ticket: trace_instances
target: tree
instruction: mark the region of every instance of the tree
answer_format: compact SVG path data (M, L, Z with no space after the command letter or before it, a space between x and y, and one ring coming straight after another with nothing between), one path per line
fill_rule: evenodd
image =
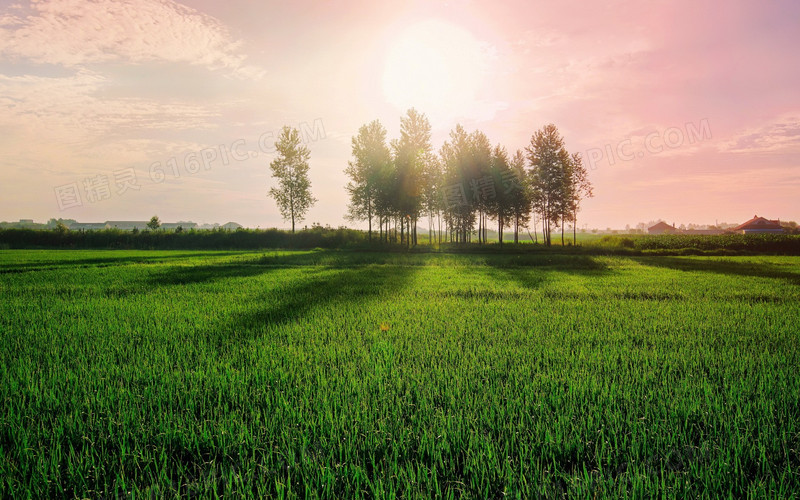
M498 144L492 152L490 176L495 187L495 196L489 199L487 207L488 214L498 222L498 242L502 245L505 228L514 221L515 207L515 199L521 195L515 173L509 160L506 149Z
M269 195L275 199L282 217L286 220L291 220L293 234L295 230L295 223L303 221L308 210L317 201L311 194L311 185L308 177L310 152L306 146L302 145L299 130L284 125L279 140L275 144L277 156L270 164L272 177L278 179L278 187L274 187L269 190Z
M564 145L564 141L555 125L548 124L534 134L531 139L530 144L526 149L531 167L530 174L534 206L541 215L544 242L546 246L551 246L551 234L552 226L561 224L563 241L563 222L570 206L570 176L572 160Z
M519 243L519 233L520 227L527 226L530 220L532 207L532 202L531 189L529 183L529 179L525 171L525 158L524 154L521 150L517 150L510 162L510 167L513 177L509 179L510 183L511 192L509 196L513 214L514 234L514 243Z
M425 167L423 171L422 186L422 204L428 216L429 230L429 244L433 244L435 234L438 233L439 243L441 243L441 211L443 206L442 193L443 174L442 170L442 166L437 155L431 152L425 162ZM434 214L436 214L439 225L438 231L434 232Z
M497 192L497 184L492 174L493 154L491 143L488 138L483 132L477 130L470 134L471 146L471 168L470 193L475 202L478 218L478 243L486 243L487 218L491 206L496 202Z
M153 215L147 225L148 228L154 231L158 229L161 225L161 222L157 215Z
M579 153L574 153L571 157L569 181L570 185L569 191L570 193L569 207L571 212L571 218L573 226L573 244L576 244L576 237L577 215L580 208L580 202L585 198L589 198L593 197L593 187L588 178L588 174L582 162L582 159Z
M396 168L398 195L396 208L398 209L401 222L401 243L404 226L407 230L408 234L407 244L417 244L417 237L416 228L418 219L423 207L422 184L426 167L426 162L430 159L431 145L431 126L426 116L411 107L401 119L400 138L392 143Z
M348 162L348 167L345 171L351 180L346 188L350 195L350 203L347 218L351 220L368 220L368 238L372 241L372 221L376 213L376 201L379 191L381 177L387 166L391 161L391 154L386 142L386 129L376 120L359 128L358 135L352 138L352 149L353 161Z
M445 208L444 218L451 235L450 239L462 243L466 243L475 223L476 203L474 197L470 195L472 191L471 185L477 176L474 168L472 140L462 125L458 124L450 133L450 140L445 142L440 149L440 156L443 170L444 186L442 197Z

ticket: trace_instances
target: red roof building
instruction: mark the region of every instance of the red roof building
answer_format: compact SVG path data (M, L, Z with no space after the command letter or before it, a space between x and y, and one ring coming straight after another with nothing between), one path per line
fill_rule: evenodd
M746 222L730 230L742 234L773 233L783 233L784 229L780 224L780 220L769 220L765 218L754 215L754 217Z
M677 228L662 221L648 228L648 234L654 235L669 234L675 234L681 232Z

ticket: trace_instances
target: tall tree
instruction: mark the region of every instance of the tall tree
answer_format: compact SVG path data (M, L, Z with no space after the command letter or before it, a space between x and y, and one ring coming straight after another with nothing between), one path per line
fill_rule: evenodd
M520 194L512 167L510 163L506 149L498 144L492 152L491 163L491 177L494 187L495 195L487 200L487 213L498 222L498 242L502 245L505 228L511 224L514 218L514 201Z
M422 204L425 211L428 216L429 232L429 242L432 246L437 232L441 243L441 225L439 222L439 230L435 231L434 215L436 215L438 222L442 221L441 220L443 177L442 166L437 155L429 152L422 175Z
M495 203L497 195L496 185L492 173L492 147L488 138L483 132L476 130L470 135L471 145L471 157L472 161L470 186L471 190L471 195L474 199L478 220L478 243L486 243L487 223L488 213L491 205Z
M310 153L309 149L301 142L299 131L294 128L284 126L278 140L275 144L277 156L270 164L272 177L278 179L278 187L274 187L269 190L269 195L275 199L284 220L291 220L293 234L295 231L295 223L303 221L308 210L317 200L311 195L311 184L308 177Z
M510 169L513 175L505 185L506 189L510 192L510 203L512 207L514 232L514 243L519 243L519 230L523 225L527 227L530 220L532 205L532 199L529 178L526 174L525 167L526 162L524 154L521 150L517 150L510 162Z
M431 126L426 116L412 107L401 120L400 133L400 138L392 143L396 168L398 187L398 197L397 204L401 225L401 238L404 228L408 235L407 245L417 243L416 227L419 216L423 207L422 188L422 181L431 150Z
M563 139L555 125L549 124L533 134L529 145L526 149L531 168L530 173L531 184L533 191L533 202L541 215L544 242L548 247L552 243L551 238L552 226L558 226L560 221L563 228L563 216L567 211L569 196L570 171L572 160L564 145Z
M571 195L569 204L571 219L573 227L573 245L577 244L576 237L577 215L580 208L580 202L585 198L589 198L593 197L593 187L588 178L588 172L583 164L581 155L575 152L571 157L570 184L570 193Z
M391 154L386 142L386 130L377 119L370 123L359 128L358 135L352 138L352 150L353 160L349 162L346 173L351 179L346 188L350 195L350 203L347 217L351 220L368 220L368 238L372 242L372 221L376 215L380 216L376 208L377 200L380 190L381 179L391 161Z
M445 208L445 221L451 233L451 240L461 243L467 242L475 223L476 202L472 194L472 181L476 179L477 175L474 167L472 141L470 136L461 125L457 124L455 128L450 132L450 139L443 144L439 152L443 168L444 187L442 191L442 197Z

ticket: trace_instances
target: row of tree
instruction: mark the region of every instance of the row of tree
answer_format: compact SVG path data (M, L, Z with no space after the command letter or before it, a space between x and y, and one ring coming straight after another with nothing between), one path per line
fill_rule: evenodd
M421 218L428 218L430 241L469 242L475 234L479 243L485 243L489 221L496 223L501 245L505 229L512 230L517 243L520 231L533 221L535 233L540 224L545 244L550 245L553 228L560 228L563 245L565 227L570 223L575 228L581 200L592 195L592 188L580 156L568 153L558 129L552 123L534 133L528 146L512 155L501 145L493 146L482 131L468 132L459 124L451 132L449 138L436 154L431 145L431 127L425 115L411 108L401 119L400 138L387 142L387 131L378 120L362 126L352 140L352 160L345 171L350 179L347 188L350 198L348 219L367 222L370 241L376 224L381 241L395 240L408 245L417 244L417 225Z
M592 188L580 156L567 152L563 139L555 125L549 124L534 133L527 147L510 155L502 145L493 145L481 130L469 133L459 124L451 132L449 138L436 153L431 144L431 126L425 115L412 108L400 120L400 138L387 141L387 131L378 120L363 125L352 139L352 159L345 170L350 180L346 187L350 198L347 217L351 220L367 222L370 242L377 225L377 237L382 241L392 241L411 246L418 243L417 227L420 219L427 218L430 241L470 242L475 234L479 243L486 243L490 220L496 224L501 245L505 229L513 231L515 244L519 239L519 232L533 222L536 236L540 225L545 245L551 245L553 228L560 228L563 245L565 226L572 224L574 240L581 199L592 196ZM276 144L278 154L269 167L280 184L270 190L284 218L292 221L292 230L316 201L311 194L308 172L309 149L301 143L299 131L285 126Z

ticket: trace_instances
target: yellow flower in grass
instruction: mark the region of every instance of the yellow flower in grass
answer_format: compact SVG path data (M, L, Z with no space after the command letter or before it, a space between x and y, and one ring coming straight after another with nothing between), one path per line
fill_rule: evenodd
M384 322L380 324L380 330L381 332L385 332L389 330L389 324Z

